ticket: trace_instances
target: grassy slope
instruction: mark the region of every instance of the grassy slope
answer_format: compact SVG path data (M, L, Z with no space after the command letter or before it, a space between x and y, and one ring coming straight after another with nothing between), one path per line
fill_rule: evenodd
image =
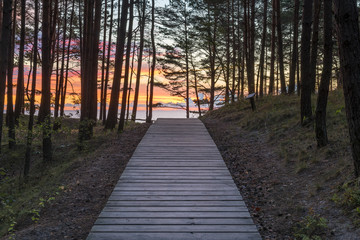
M2 148L0 163L0 236L9 232L9 228L12 223L22 226L30 224L38 220L37 214L41 212L42 206L53 200L66 188L62 182L64 175L73 169L72 167L81 163L83 159L113 140L117 137L116 131L112 132L105 132L101 125L94 128L94 137L85 143L85 149L79 153L77 146L78 129L78 120L74 119L64 119L60 130L52 133L53 147L53 159L52 163L44 164L42 161L41 138L41 129L37 125L34 130L34 137L30 175L26 183L21 177L23 170L25 151L25 143L27 134L26 125L26 119L22 119L21 127L17 129L16 135L17 143L16 149L10 151L5 144ZM135 126L135 124L127 127L130 128ZM6 143L7 139L2 142Z
M210 123L216 121L224 123L229 130L226 137L227 142L236 141L236 137L240 134L244 137L256 136L262 139L263 145L257 146L261 149L249 149L255 154L262 151L269 151L275 153L278 165L269 165L265 159L263 172L268 168L275 168L286 176L280 180L295 184L296 190L288 189L288 193L276 192L283 198L290 196L291 201L283 204L290 204L297 205L292 209L303 209L302 214L297 214L294 222L285 227L292 229L286 233L280 233L275 236L293 235L297 232L303 233L305 226L300 226L300 230L296 231L295 226L306 225L306 216L318 217L317 212L321 215L335 205L343 208L344 213L340 210L340 214L350 216L350 220L356 225L359 218L360 208L360 196L357 183L353 178L353 171L348 131L342 91L334 91L329 96L327 125L330 144L324 148L318 149L316 143L314 125L305 128L300 125L300 104L299 97L293 96L266 97L256 102L257 108L256 112L251 111L249 102L242 102L228 105L207 114L203 119L213 136L214 128ZM222 152L230 170L236 158L231 156L238 154L238 152L226 149ZM330 237L332 229L339 228L332 221L330 216L324 216L329 218L328 235ZM327 201L327 209L321 211L316 202ZM263 236L271 235L268 230L263 230ZM221 139L218 141L214 138L218 145L224 144ZM309 230L306 234L310 236L315 233ZM314 106L316 102L315 95L313 101ZM256 161L249 158L247 161ZM261 219L257 222L262 225ZM341 229L346 232L351 230ZM270 180L276 177L272 176Z

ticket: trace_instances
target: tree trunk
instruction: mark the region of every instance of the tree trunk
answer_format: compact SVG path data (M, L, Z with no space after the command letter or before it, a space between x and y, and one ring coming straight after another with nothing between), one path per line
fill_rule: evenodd
M155 67L156 65L156 52L155 37L154 33L155 27L155 0L152 0L152 14L151 12L152 18L151 33L152 53L151 75L150 82L150 87L149 106L149 115L147 119L146 120L147 123L151 123L152 121L153 108L154 88ZM187 89L189 89L189 84L187 81ZM187 97L189 97L188 93L187 92ZM187 107L189 106L187 103ZM189 99L186 100L189 101ZM187 73L188 75L188 70Z
M142 65L143 59L144 43L145 39L144 38L145 29L146 17L146 0L143 0L142 4L141 15L139 22L140 28L140 43L139 50L138 63L136 79L135 93L134 100L133 109L132 113L131 120L135 122L137 113L138 102L139 96L140 84Z
M9 145L9 149L13 149L15 145L15 125L13 107L13 80L14 58L14 54L16 27L16 18L17 0L15 0L13 8L12 34L12 35L9 46L10 51L9 55L8 68L8 75L7 102L7 116L9 131L8 129Z
M301 46L301 124L305 125L312 121L311 92L311 87L310 54L311 27L312 21L312 0L304 0L303 15L302 27Z
M64 16L63 29L62 50L61 66L60 71L60 78L57 91L56 90L55 97L55 103L54 116L56 119L59 115L59 110L61 97L63 93L64 87L64 81L65 61L66 44L66 40L67 22L67 18L68 4L68 0L65 0L64 4Z
M103 43L102 54L102 59L101 76L101 80L100 99L100 115L99 120L102 120L103 116L103 111L106 111L106 104L104 103L104 99L103 94L104 96L105 77L105 71L106 53L106 46L107 22L107 8L108 2L109 1L105 0L105 10L103 34L103 38L102 45Z
M276 24L277 28L278 52L279 69L280 73L281 95L282 94L286 94L287 91L286 86L284 68L284 62L283 57L284 59L283 52L283 43L282 34L281 17L281 13L280 0L275 0L276 2Z
M127 40L126 56L125 67L125 72L123 90L121 108L120 118L118 130L119 133L123 131L124 130L127 101L128 85L129 77L130 63L132 39L133 25L133 20L134 16L133 12L134 4L134 0L130 0L130 6L129 13L130 11L129 18L129 24Z
M16 91L15 110L15 124L18 125L19 123L19 118L24 108L24 55L25 48L26 20L26 0L21 0L21 27L20 40L19 53L18 72L17 87Z
M81 54L81 111L79 131L79 140L81 144L83 140L91 139L93 133L93 126L95 125L97 117L97 82L99 42L100 32L101 9L102 7L101 0L90 0L84 2L84 29L82 41ZM79 148L83 147L80 143Z
M113 17L114 7L114 0L111 0L111 5L110 22L110 26L109 33L107 54L106 71L104 88L103 99L104 108L103 111L103 118L102 116L103 121L103 125L107 124L106 123L106 116L107 110L106 112L107 104L107 93L109 77L110 65L111 52L112 42Z
M34 33L33 58L33 75L31 91L30 104L30 112L28 126L27 138L26 145L26 149L24 167L24 177L26 178L28 175L30 170L31 156L31 152L33 137L33 126L34 122L35 104L36 81L37 73L37 59L38 53L37 55L38 47L38 29L39 19L38 0L35 0L35 16L34 18L35 22Z
M190 98L190 92L189 94L190 88L190 81L189 70L190 72L189 63L189 47L190 49L189 43L188 24L187 14L187 10L186 1L185 3L185 33L184 31L185 39L185 51L186 71L186 117L189 118L190 114L190 108L189 104ZM152 36L153 40L154 43L155 41L155 40L154 36ZM153 45L154 49L155 47L155 42ZM153 63L154 65L153 67L155 68L155 63ZM152 105L151 107L151 112L152 110ZM153 33L153 28L152 31ZM152 84L153 86L153 81Z
M128 7L129 3L128 0L123 0L122 4L121 21L120 27L118 30L118 36L116 49L115 64L115 69L110 102L108 116L105 127L107 129L114 129L117 122L118 109L120 90L122 71L123 61L123 57L125 41L126 31Z
M319 93L317 102L316 115L316 135L317 143L318 147L322 147L327 145L328 141L326 123L326 114L327 104L329 89L329 85L332 73L332 53L333 49L332 36L332 5L331 1L324 0L324 52L323 67L322 76L319 89Z
M133 42L133 46L132 59L131 68L130 81L128 91L127 102L127 106L126 121L130 120L129 119L130 109L130 101L132 86L132 82L134 71L135 54L137 51L136 46L137 36L137 32L136 30Z
M3 20L1 36L0 55L0 139L2 135L4 111L5 92L6 86L6 75L8 63L9 44L11 40L12 8L12 0L4 0L3 11ZM0 153L1 151L1 138L0 140Z
M235 97L236 93L235 88L236 90L236 60L237 52L236 39L235 16L235 5L234 0L231 0L231 5L232 19L231 23L232 27L232 48L233 52L232 61L232 79L231 100L233 104L235 101Z
M314 0L314 9L313 26L312 43L311 50L310 67L311 89L312 93L315 93L316 79L316 68L317 64L318 46L319 36L318 38L319 32L319 22L321 7L321 0Z
M341 71L343 79L343 87L345 99L345 106L347 115L352 153L355 171L355 176L359 178L360 172L360 60L358 56L360 56L360 44L359 40L360 38L358 20L358 14L355 1L351 0L334 0L334 8L337 32L340 57Z
M38 121L43 122L43 161L47 162L51 161L52 157L51 127L51 113L50 109L51 93L51 75L52 71L51 62L51 47L50 28L50 24L51 1L47 0L43 0L43 7L42 30L42 90L41 107L42 113L39 113L39 119L41 114L43 119Z
M230 99L229 93L230 91L230 60L231 56L230 51L230 0L226 0L227 8L227 13L226 11L227 16L227 20L226 23L227 27L226 32L226 70L225 81L226 85L225 92L225 104L228 104Z
M269 90L269 94L274 94L275 73L275 58L276 40L276 6L275 1L277 0L272 0L272 26L271 45L271 51L270 62L271 60L270 67L270 77Z
M295 90L295 78L297 65L298 59L298 46L299 20L299 8L300 2L299 0L295 0L294 12L293 25L294 36L293 37L293 47L291 63L290 72L289 86L289 90L288 93L290 94L294 94ZM296 87L299 88L299 86Z
M267 27L267 14L268 0L264 0L264 4L263 21L263 30L261 44L260 67L260 88L259 93L260 97L263 97L264 75L264 66L265 50Z
M70 20L70 25L68 42L67 51L67 57L65 69L65 80L63 92L61 97L60 112L60 116L63 117L64 117L64 112L65 104L67 89L69 73L70 55L70 51L72 40L73 24L73 20L75 13L75 0L73 0L72 9Z

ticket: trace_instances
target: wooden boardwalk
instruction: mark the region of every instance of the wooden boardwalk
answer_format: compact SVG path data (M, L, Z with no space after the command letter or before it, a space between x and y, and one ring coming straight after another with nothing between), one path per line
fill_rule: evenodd
M133 155L107 203L88 236L88 240L110 239L139 240L185 240L190 239L215 240L261 239L256 227L253 222L246 206L216 146L202 122L197 119L159 119L149 129Z

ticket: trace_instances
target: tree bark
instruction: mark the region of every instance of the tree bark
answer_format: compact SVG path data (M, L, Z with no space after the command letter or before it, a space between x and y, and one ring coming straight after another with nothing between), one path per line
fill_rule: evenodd
M120 118L118 130L119 133L123 131L124 130L125 122L125 118L127 102L128 85L129 79L130 64L131 50L133 30L133 23L134 13L133 15L134 7L134 0L130 0L129 19L129 24L127 40L126 56L125 65L125 74L124 79L123 90L121 108Z
M8 125L9 149L13 149L15 145L15 124L13 106L13 80L14 58L15 43L16 25L16 18L17 0L15 0L13 8L12 32L12 34L9 46L10 51L9 56L8 67L8 71L7 76L8 74L7 102L7 117Z
M56 119L59 115L59 112L61 96L63 95L64 85L64 81L65 61L66 44L66 40L67 22L67 18L68 4L68 0L65 0L64 4L64 11L63 9L64 15L63 29L62 48L62 56L61 60L60 77L58 88L55 94L55 103L54 116Z
M298 57L298 46L299 20L299 8L300 2L299 0L295 0L294 10L293 27L294 36L293 37L293 47L291 63L290 71L289 88L288 94L294 94L295 90L295 78L297 65ZM299 86L296 87L299 88Z
M135 89L133 109L132 113L131 120L135 122L136 118L137 112L138 103L140 86L141 74L143 58L144 44L145 39L144 38L145 29L146 17L146 0L143 0L141 7L141 11L139 9L139 13L141 12L141 15L139 20L140 32L140 42L139 51L138 62Z
M264 93L263 91L264 81L264 65L265 53L265 49L267 30L267 16L268 0L264 0L264 4L263 21L263 28L261 44L260 67L260 86L259 93L260 97L263 97Z
M21 27L20 40L19 53L18 72L17 87L16 91L15 110L15 124L18 125L19 123L19 118L21 113L22 113L24 106L24 56L25 48L26 20L26 0L21 0Z
M84 2L84 29L82 41L81 56L81 111L79 131L79 139L80 143L84 140L90 139L93 134L93 126L95 125L97 117L97 87L98 59L99 45L100 31L101 9L102 7L101 0L90 0ZM82 145L80 144L79 147L81 150Z
M150 87L149 106L149 114L147 119L146 120L147 123L151 123L152 121L153 108L154 88L155 67L156 65L156 52L155 37L154 33L155 27L155 0L152 0L152 9L151 16L152 14L151 34L152 54L151 74L150 81ZM187 89L189 89L189 82L187 82ZM188 93L187 92L187 96L188 98L189 97ZM187 74L189 74L188 70L187 69ZM189 112L187 108L187 115L188 113ZM187 98L187 102L188 101L190 100ZM186 80L189 81L189 78ZM189 106L187 103L187 107Z
M102 54L102 59L101 76L101 80L100 99L100 115L99 120L102 120L103 116L103 111L106 111L106 105L104 102L104 96L105 76L105 72L106 52L106 47L107 21L107 8L108 2L109 1L105 0L105 7L104 22L103 27L104 25L103 32L103 38L102 45L103 43Z
M281 17L281 13L280 0L275 0L276 2L276 24L277 28L278 52L279 69L280 73L280 80L281 90L281 94L286 94L287 92L285 78L284 68L283 43L282 34Z
M360 56L360 37L358 21L358 14L355 1L351 0L334 0L334 9L340 57L341 71L343 79L343 87L345 99L345 105L347 116L353 160L354 162L355 176L359 178L360 172L360 60L358 56Z
M24 167L24 177L26 178L28 175L30 170L31 158L31 152L33 137L33 126L34 122L35 104L36 81L37 73L37 59L38 53L37 55L38 47L38 29L39 19L38 0L35 0L35 15L34 19L35 21L34 34L33 55L33 74L31 91L30 104L30 110L27 135L26 148Z
M115 61L115 70L111 94L111 96L108 115L105 127L107 129L114 129L117 122L118 109L120 90L121 80L123 61L123 57L126 31L128 7L129 3L128 0L123 0L122 4L121 21L120 27L118 31Z
M107 56L106 69L105 80L103 98L104 109L103 110L103 118L102 116L103 121L103 125L107 124L106 123L106 116L107 110L106 112L107 104L107 93L109 77L110 65L111 52L112 44L112 38L113 20L114 4L114 0L111 0L111 4L110 23L109 36L108 41Z
M319 36L319 22L321 7L321 0L314 0L314 6L313 27L312 41L311 52L310 65L311 89L312 93L315 93L316 85L316 69L317 65L318 49L318 45L319 39L318 34Z
M63 117L64 117L65 111L64 113L67 89L69 73L70 55L70 51L72 40L73 24L73 20L75 13L75 0L73 0L71 16L70 17L70 25L68 42L67 51L67 57L65 69L65 80L64 87L61 98L60 109L60 116Z
M225 104L228 104L230 99L229 93L230 91L230 60L231 56L230 49L230 0L228 0L226 1L227 9L226 13L227 15L227 19L226 23L227 27L226 32L226 70L225 81L226 85L225 92Z
M331 1L324 0L324 54L323 65L322 76L319 89L319 93L317 102L316 115L316 135L317 143L318 147L322 147L328 144L327 130L326 123L326 114L327 104L329 89L329 85L332 74L332 54L333 50L332 33L333 32L332 25L333 27L332 18L332 5Z
M272 26L271 45L271 53L270 60L271 58L270 69L270 77L269 90L269 94L274 94L275 73L275 58L276 40L276 10L275 1L277 0L272 0Z
M302 27L301 46L301 124L305 125L312 121L311 93L311 88L310 53L311 28L312 20L312 0L304 0L303 15Z
M51 48L50 27L51 17L50 19L51 5L51 1L47 0L43 0L43 6L42 29L42 90L41 107L42 113L39 112L39 118L43 118L38 121L43 122L43 161L47 162L51 161L52 157L51 127L51 113L50 109L51 93L51 75L52 71L51 62ZM40 117L40 113L43 116Z
M3 11L3 20L1 36L0 55L0 139L2 135L4 111L5 91L6 87L6 77L8 62L9 44L11 40L12 10L12 0L4 0ZM0 140L0 153L1 151L1 138Z

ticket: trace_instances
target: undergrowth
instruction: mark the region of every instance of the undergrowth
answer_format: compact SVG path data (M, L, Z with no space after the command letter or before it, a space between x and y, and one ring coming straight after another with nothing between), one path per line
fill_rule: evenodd
M23 171L27 130L27 118L23 117L20 122L20 126L16 130L16 145L15 149L9 150L6 145L2 145L2 151L0 163L0 237L7 234L11 237L18 225L25 226L37 222L41 216L41 210L46 204L50 204L62 191L66 191L66 187L62 183L63 176L68 172L79 162L83 161L85 157L92 153L104 145L117 137L116 131L104 131L103 126L100 124L94 128L94 134L92 139L85 142L82 152L78 150L78 127L79 121L76 119L62 119L61 124L61 128L52 132L53 150L53 162L45 164L42 160L42 151L41 147L42 139L42 130L39 126L35 126L34 131L34 136L31 155L31 171L25 182L22 175ZM131 128L136 124L131 123L126 127ZM6 143L6 138L1 142ZM5 126L4 132L8 131Z
M245 131L248 133L253 133L260 137L265 138L265 142L274 149L287 172L298 178L311 178L312 182L306 190L310 197L318 197L321 193L322 198L330 199L332 195L336 193L335 198L337 203L345 209L358 225L360 225L360 189L358 185L354 184L350 185L345 183L352 181L354 177L347 120L344 105L344 99L342 90L331 91L329 95L327 111L327 127L329 143L326 147L318 148L315 135L315 125L314 121L305 127L301 125L300 112L300 99L297 95L291 96L268 96L260 98L256 101L256 111L251 111L250 102L243 100L235 103L229 104L215 111L207 113L203 118L215 119L235 125L240 132ZM322 224L322 219L313 214L308 218L300 221L309 221L313 218L317 218L317 224ZM313 114L315 114L316 100L317 96L313 95L312 98Z

